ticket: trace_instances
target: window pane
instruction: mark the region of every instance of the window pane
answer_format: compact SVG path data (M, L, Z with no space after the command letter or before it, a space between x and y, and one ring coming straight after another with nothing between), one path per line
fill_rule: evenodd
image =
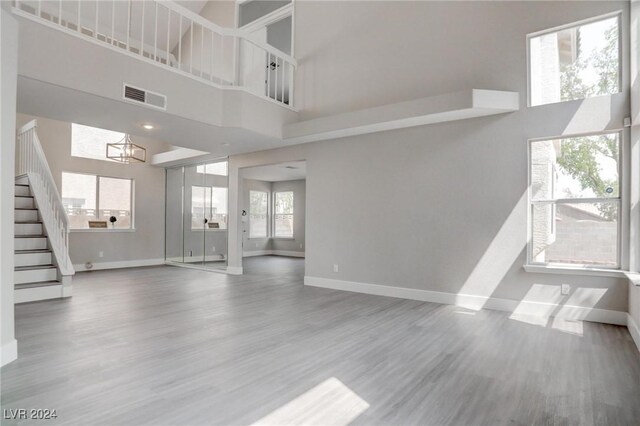
M598 203L546 204L532 205L532 258L533 262L588 265L608 267L616 267L618 256L618 225L619 205L617 201Z
M71 229L77 229L88 228L88 221L93 220L97 220L96 211L96 176L63 172L62 175L62 189L61 193L62 201L68 216Z
M227 176L228 174L228 164L225 160L224 162L212 163L204 165L200 165L196 167L196 173L204 173L212 175Z
M123 179L103 177L99 177L99 220L105 220L109 222L109 225L115 228L131 228L132 221L131 220L131 191L132 181L129 179ZM111 222L111 218L115 218L115 222Z
M618 16L531 38L530 43L530 78L531 102L532 106L584 98L619 92L619 65Z
M250 191L250 238L262 238L267 237L268 195L266 192L258 191Z
M602 135L568 138L544 141L536 141L531 143L531 187L533 200L571 198L619 198L619 166L620 152L619 133Z
M293 214L293 192L289 191L290 192L275 192L275 214Z
M116 132L108 130L72 123L71 156L111 161L106 159L106 147L108 143L114 143L118 142L124 138L124 133Z
M274 223L275 227L275 236L283 238L293 238L293 214L275 214L275 219Z

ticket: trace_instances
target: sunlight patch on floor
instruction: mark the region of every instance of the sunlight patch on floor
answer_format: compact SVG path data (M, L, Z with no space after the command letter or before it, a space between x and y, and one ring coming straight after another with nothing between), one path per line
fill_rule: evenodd
M312 425L345 426L354 420L368 408L369 404L336 378L332 377L311 389L254 423L254 425Z

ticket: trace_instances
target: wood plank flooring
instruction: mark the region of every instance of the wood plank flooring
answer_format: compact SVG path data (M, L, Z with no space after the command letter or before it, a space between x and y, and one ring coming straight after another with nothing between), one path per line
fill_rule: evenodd
M81 273L74 278L74 298L16 305L16 319L19 359L1 370L2 409L39 408L58 410L55 421L32 421L36 424L110 425L291 424L424 425L573 425L640 425L640 356L626 328L602 324L549 322L544 327L509 318L508 314L492 311L472 312L459 307L366 295L302 286L304 259L262 257L245 259L245 276L233 276L167 266ZM2 420L3 425L30 423Z

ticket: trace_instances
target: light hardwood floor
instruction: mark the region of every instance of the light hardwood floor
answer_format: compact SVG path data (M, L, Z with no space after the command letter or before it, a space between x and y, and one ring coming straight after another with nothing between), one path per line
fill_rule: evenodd
M39 421L35 424L120 425L289 423L419 425L512 424L640 425L640 356L626 328L592 323L553 323L540 326L509 318L508 314L492 311L471 312L458 307L366 295L302 286L303 259L265 257L245 259L246 275L237 277L168 266L80 273L75 278L73 299L16 305L16 327L20 358L2 369L2 409L56 408L57 421Z

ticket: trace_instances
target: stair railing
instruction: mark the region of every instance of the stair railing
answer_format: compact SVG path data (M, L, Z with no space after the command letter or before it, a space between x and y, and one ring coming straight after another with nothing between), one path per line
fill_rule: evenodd
M75 36L83 38L136 58L224 89L240 89L283 106L293 108L294 77L297 66L296 59L239 28L227 28L221 27L173 1L165 0L100 0L96 1L68 0L14 0L14 11L19 15Z
M20 129L18 133L17 160L17 176L27 176L36 203L55 258L61 275L73 275L75 272L69 256L69 236L70 228L68 218L63 204L43 151L36 131L37 121L33 120Z

